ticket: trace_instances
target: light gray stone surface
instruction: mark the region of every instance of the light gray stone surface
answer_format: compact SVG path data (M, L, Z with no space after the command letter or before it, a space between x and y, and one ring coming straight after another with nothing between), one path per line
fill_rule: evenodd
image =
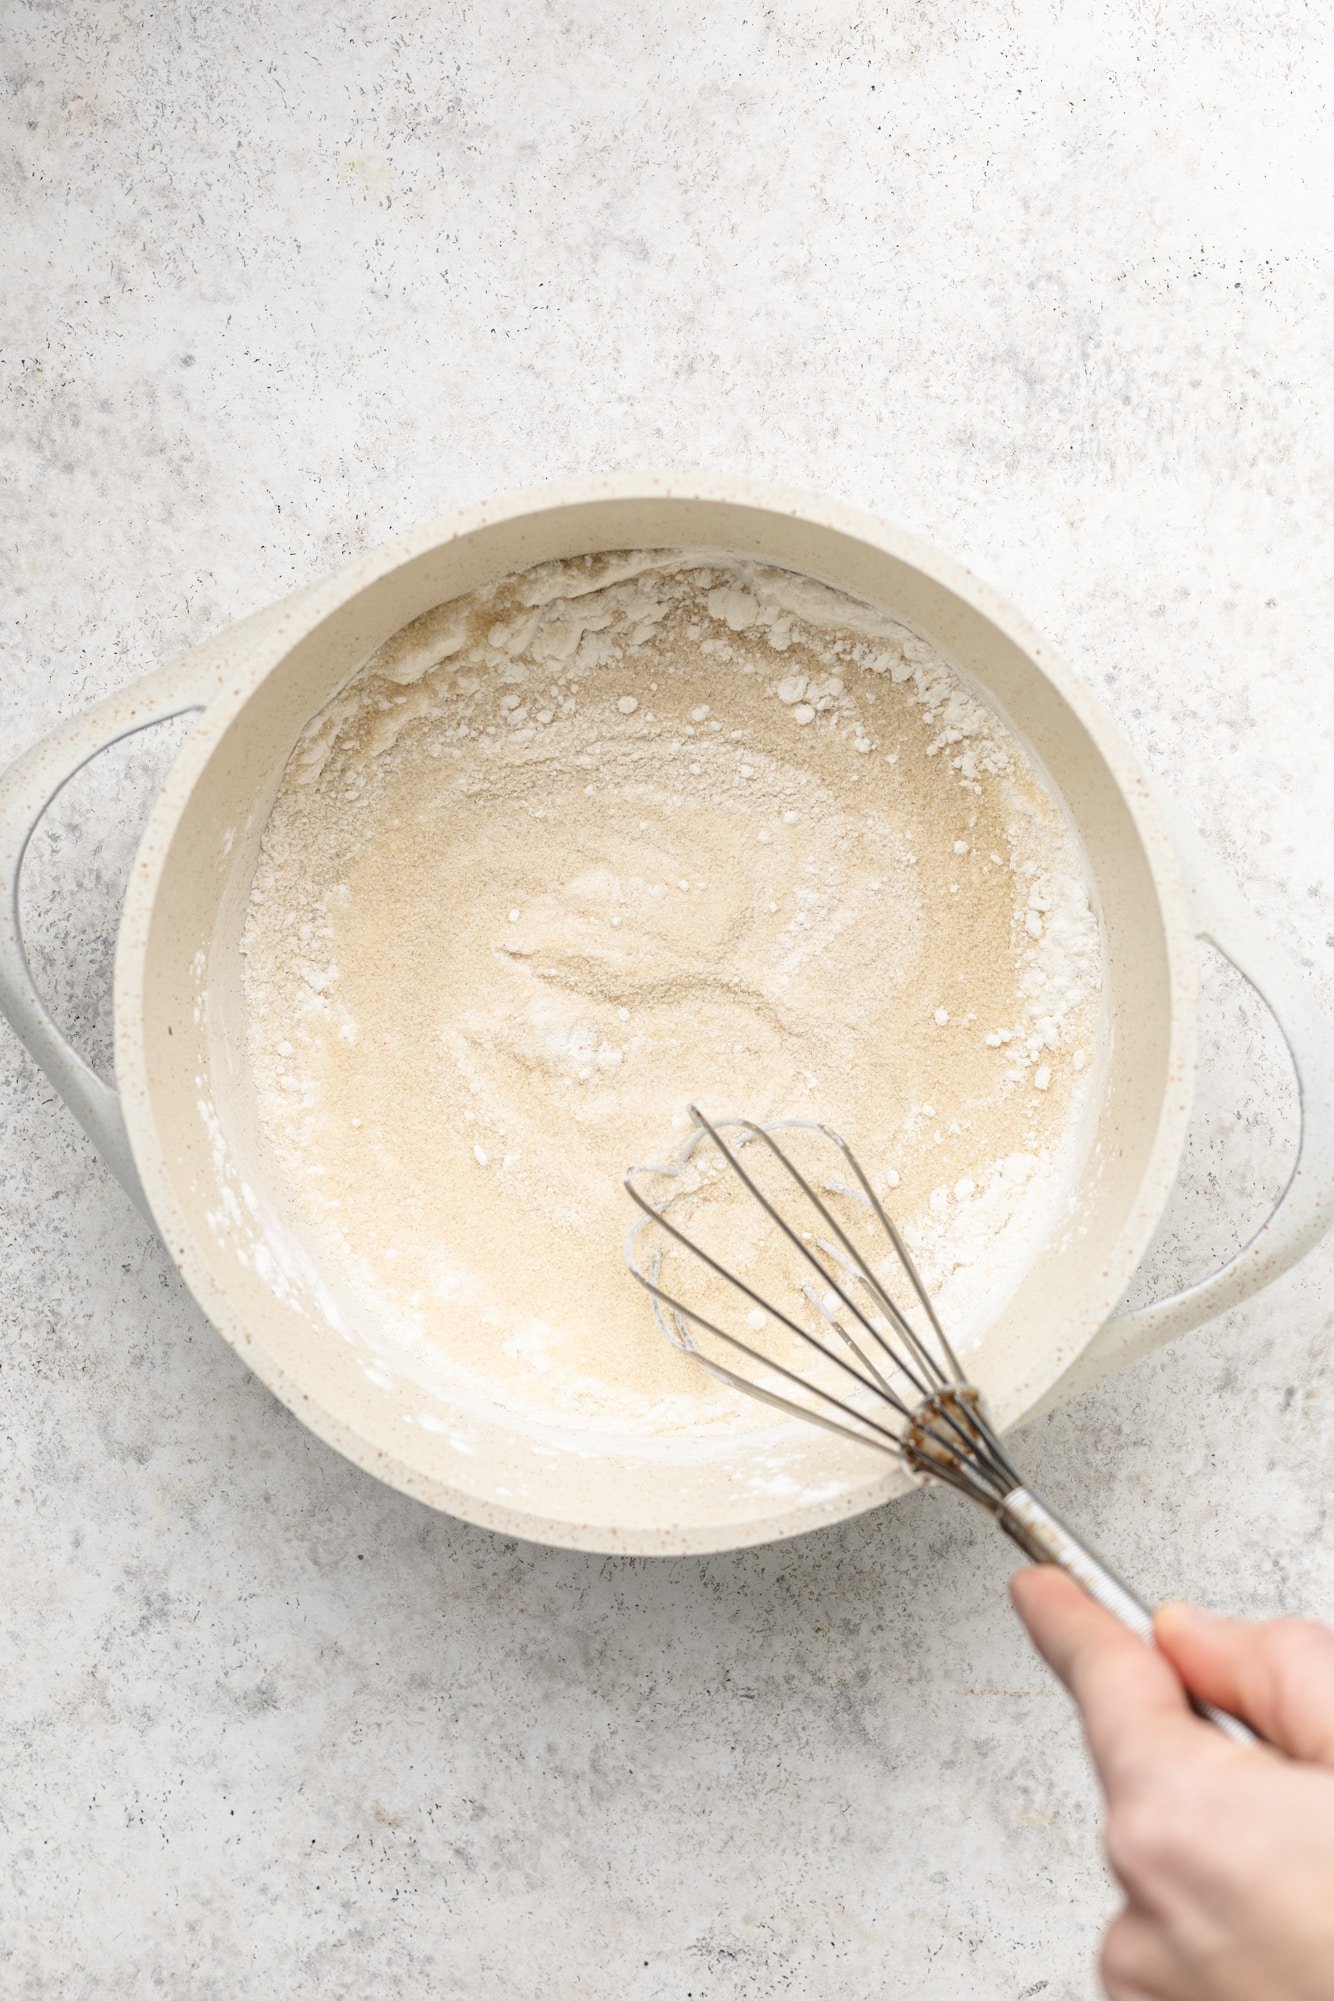
M1002 586L1066 650L1331 1003L1334 991L1331 239L1330 49L1315 10L1281 4L761 6L554 4L13 4L5 12L5 376L0 744L15 750L69 711L404 524L511 486L589 468L699 466L760 474L864 504L935 541ZM382 1490L305 1434L217 1339L31 1064L0 1031L0 1301L4 1516L1 1992L10 1997L287 2001L289 1997L751 2001L770 1996L1086 2001L1111 1890L1096 1852L1096 1801L1065 1700L1028 1653L1004 1601L1005 1547L941 1495L792 1544L698 1562L616 1562L500 1542ZM1267 1296L1049 1418L1023 1441L1034 1474L1147 1592L1334 1613L1329 1336L1334 1260L1326 1249ZM85 775L37 841L25 906L54 1003L89 1048L105 1048L116 893L160 751L146 742ZM1292 1142L1293 1096L1262 1013L1212 978L1199 1128L1158 1280L1219 1255L1263 1205Z

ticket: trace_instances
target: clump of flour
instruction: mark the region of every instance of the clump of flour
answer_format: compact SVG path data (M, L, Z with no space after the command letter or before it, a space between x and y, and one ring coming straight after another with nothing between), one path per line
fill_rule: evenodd
M823 1118L842 1130L872 1172L961 1340L991 1312L1060 1208L1096 1021L1100 943L1079 858L1061 812L1010 732L927 643L880 613L802 576L678 550L548 564L428 613L388 640L301 738L266 830L244 940L251 1059L262 1124L295 1204L366 1305L384 1366L467 1381L519 1409L636 1431L758 1420L655 1337L620 1250L630 1215L619 1178L631 1161L670 1152L692 1098L716 1112Z

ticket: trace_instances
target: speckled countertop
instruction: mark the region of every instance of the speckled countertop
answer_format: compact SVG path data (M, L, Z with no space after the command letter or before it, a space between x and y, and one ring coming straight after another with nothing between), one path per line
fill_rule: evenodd
M642 464L747 471L858 502L933 540L1009 591L1095 687L1327 1001L1334 1001L1332 488L1330 48L1313 11L1275 5L716 5L261 6L15 5L6 11L4 451L0 746L17 749L62 715L414 519L547 476ZM788 1545L695 1562L618 1562L500 1542L384 1491L311 1439L209 1331L153 1240L7 1032L0 1032L0 1427L5 1505L0 1990L19 1997L518 2001L756 2001L768 1996L1089 2001L1096 1934L1114 1899L1097 1854L1095 1798L1065 1700L1028 1653L1003 1599L1006 1549L940 1495ZM1033 1473L1146 1591L1334 1614L1334 1526L1328 1522L1334 1257L1327 1248L1265 1297L1045 1420L1024 1441ZM1156 1278L1208 1267L1262 1208L1291 1146L1294 1098L1265 1016L1211 971L1198 1128ZM25 906L44 980L83 1046L105 1051L116 896L164 747L146 740L86 773L36 843Z

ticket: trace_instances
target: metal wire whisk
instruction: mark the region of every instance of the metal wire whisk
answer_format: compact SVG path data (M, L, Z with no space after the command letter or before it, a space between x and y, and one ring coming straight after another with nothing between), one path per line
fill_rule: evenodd
M710 1122L692 1105L693 1134L673 1163L630 1168L623 1185L644 1214L626 1241L629 1270L652 1295L658 1324L676 1346L697 1359L716 1379L774 1407L898 1460L919 1477L940 1481L979 1503L1032 1561L1059 1565L1095 1600L1148 1643L1152 1643L1152 1613L1025 1483L993 1425L980 1390L967 1379L902 1237L845 1140L820 1123L788 1119L767 1127L739 1117ZM706 1140L800 1256L823 1290L807 1282L801 1290L815 1328L755 1289L672 1220L668 1212L680 1188L652 1201L637 1183L648 1176L677 1180ZM669 1291L663 1281L661 1246L649 1251L653 1231L662 1231L751 1305L751 1322L772 1320L802 1344L797 1353L817 1357L823 1380L787 1364ZM773 1135L794 1130L815 1133L837 1150L856 1184L825 1183L828 1189L865 1206L883 1233L915 1297L918 1325L902 1309L883 1277ZM829 1236L798 1230L744 1166L739 1153L750 1143L761 1145L791 1180ZM1258 1741L1244 1723L1211 1705L1198 1703L1197 1710L1239 1744ZM701 1334L769 1378L763 1381L698 1345ZM731 1146L722 1133L735 1130L742 1137Z

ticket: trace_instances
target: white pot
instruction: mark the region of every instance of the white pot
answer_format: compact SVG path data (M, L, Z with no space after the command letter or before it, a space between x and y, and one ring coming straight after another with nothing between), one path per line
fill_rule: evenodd
M909 1484L871 1455L794 1423L758 1444L550 1439L501 1409L445 1408L405 1381L368 1380L363 1344L332 1331L319 1308L319 1288L266 1177L245 1065L239 939L260 837L288 756L306 723L382 639L436 604L538 561L633 547L711 547L806 573L887 610L935 644L1021 733L1064 800L1085 849L1103 925L1108 1036L1091 1142L1073 1223L1044 1247L972 1358L1001 1424L1009 1425L1258 1290L1294 1262L1327 1227L1334 1193L1334 1080L1327 1027L1207 858L1171 839L1144 773L1095 702L1011 608L953 564L876 521L823 502L728 480L593 479L488 505L395 541L61 726L0 778L0 1007L156 1227L205 1313L276 1394L320 1435L376 1476L453 1515L542 1542L612 1551L671 1554L738 1546L797 1533L879 1503ZM1265 997L1284 1030L1302 1087L1303 1133L1292 1180L1267 1224L1221 1271L1173 1298L1130 1314L1114 1311L1161 1218L1179 1165L1195 1079L1198 939L1215 943ZM200 716L173 765L144 832L122 913L115 972L115 1090L97 1078L60 1036L34 988L19 935L17 883L27 839L46 804L73 773L112 741L194 709Z

